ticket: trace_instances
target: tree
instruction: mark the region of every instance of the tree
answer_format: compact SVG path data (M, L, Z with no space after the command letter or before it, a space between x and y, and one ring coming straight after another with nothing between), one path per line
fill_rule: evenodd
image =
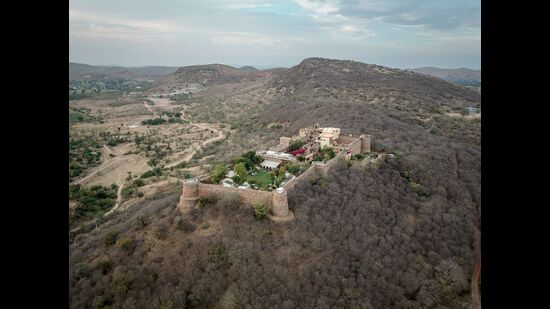
M244 163L242 162L237 164L234 167L234 171L241 179L245 179L245 178L247 174L246 167Z
M244 182L244 178L240 177L242 176L236 175L232 177L232 179L236 184L240 185Z
M289 174L290 173L295 175L298 174L300 172L300 168L301 169L299 164L293 164L288 167Z
M253 205L254 211L254 217L257 219L261 219L266 217L267 215L267 208L265 205L261 204L255 204Z
M214 169L211 173L211 176L210 176L213 183L218 183L220 182L222 178L224 178L227 172L227 170L226 166L221 164L217 164Z
M110 231L104 236L103 241L104 245L107 246L111 246L115 244L117 240L118 234L118 232L116 231Z
M250 151L242 155L234 161L235 165L239 164L240 163L244 163L246 168L246 170L252 170L255 164L258 164L262 162L262 158L259 156L253 151Z
M304 144L304 142L300 140L294 140L290 145L288 149L288 151L293 151L297 150L303 146Z

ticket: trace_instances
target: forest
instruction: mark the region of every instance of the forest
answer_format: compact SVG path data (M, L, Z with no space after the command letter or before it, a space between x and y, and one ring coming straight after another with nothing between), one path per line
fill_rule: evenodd
M469 308L469 278L475 259L472 247L474 213L467 207L461 207L458 202L445 201L441 196L425 200L413 191L401 174L412 167L397 159L388 159L376 167L367 167L340 162L330 171L325 181L309 181L298 184L289 196L291 209L296 215L296 220L282 225L266 219L255 220L253 208L233 199L214 201L183 217L177 209L178 194L162 197L148 204L140 205L104 224L103 229L76 238L71 248L70 265L70 295L72 308L110 307L115 308L210 308L216 305L227 308ZM426 185L432 187L428 179L423 181Z

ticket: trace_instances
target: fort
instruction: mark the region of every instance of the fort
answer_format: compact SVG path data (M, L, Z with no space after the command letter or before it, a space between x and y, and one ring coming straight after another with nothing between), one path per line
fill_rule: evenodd
M306 179L322 175L326 176L329 169L339 160L350 160L352 156L362 153L369 153L371 149L371 136L363 134L355 137L351 135L346 136L340 135L340 128L321 128L317 125L312 128L301 128L298 135L290 137L280 137L279 144L267 150L260 150L255 153L264 160L260 165L263 169L270 170L276 169L282 164L296 162L309 162L310 166L298 176L283 182L277 187L272 190L262 190L240 186L236 187L226 185L205 183L196 178L184 180L182 192L178 207L183 214L195 208L201 197L214 197L218 199L231 195L239 196L244 204L263 204L269 209L269 218L278 222L284 222L294 219L294 214L289 210L287 194L293 190L296 184ZM334 156L329 158L320 156L327 150L331 150ZM299 148L289 152L294 142L298 142Z

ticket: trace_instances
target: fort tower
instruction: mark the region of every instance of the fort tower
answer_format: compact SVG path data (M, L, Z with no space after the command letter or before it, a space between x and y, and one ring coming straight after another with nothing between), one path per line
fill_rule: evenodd
M278 217L287 217L289 214L288 202L287 197L287 192L284 188L280 187L273 191L272 212L273 216Z
M199 181L194 178L184 180L182 193L178 207L181 212L185 212L194 208L198 200L199 196L199 191L198 189Z
M371 135L362 134L360 137L361 141L361 148L360 152L362 153L371 151Z

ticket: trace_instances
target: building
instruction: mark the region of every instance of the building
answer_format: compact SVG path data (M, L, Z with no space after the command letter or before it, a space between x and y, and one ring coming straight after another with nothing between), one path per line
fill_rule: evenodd
M262 168L269 169L273 169L277 168L280 164L280 162L268 160L264 160L260 165Z

